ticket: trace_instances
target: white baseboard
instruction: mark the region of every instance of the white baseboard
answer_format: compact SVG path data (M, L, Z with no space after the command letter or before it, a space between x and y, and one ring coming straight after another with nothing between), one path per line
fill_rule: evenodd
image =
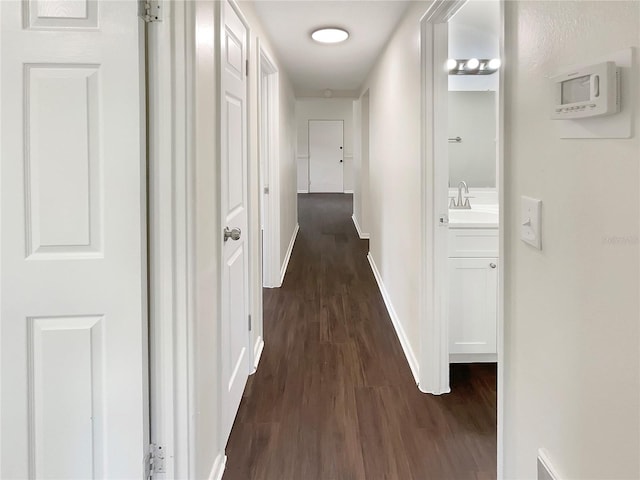
M254 347L254 365L253 369L252 374L256 372L259 364L264 347L264 341L262 337L261 336L257 338L256 343Z
M369 262L375 278L396 332L413 375L417 386L419 382L419 365L398 316L391 302L388 292L385 287L380 273L370 252L369 251L367 258Z
M356 215L352 215L352 219L357 232L360 239L369 239L370 237L369 233L363 233L355 216Z
M222 452L216 459L207 480L221 480L223 476L226 464L227 458Z
M305 193L303 194L309 193L308 189L300 189L296 191L298 192L296 193Z
M297 236L299 229L299 224L296 224L288 249L286 253L284 261L281 268L280 287L284 281L284 280L290 259L294 246Z
M344 192L342 193L349 194L354 194L354 190L344 190Z
M449 354L450 363L497 363L497 354Z

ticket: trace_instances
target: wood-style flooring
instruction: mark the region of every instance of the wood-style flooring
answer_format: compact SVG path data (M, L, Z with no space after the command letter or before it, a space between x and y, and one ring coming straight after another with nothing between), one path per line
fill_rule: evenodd
M366 258L369 243L359 239L351 220L352 196L339 194L299 195L299 232L283 287L264 291L264 327L265 347L258 370L249 380L226 450L228 458L224 479L313 480L353 479L496 479L496 365L455 365L451 372L452 394L440 396L424 395L417 388Z

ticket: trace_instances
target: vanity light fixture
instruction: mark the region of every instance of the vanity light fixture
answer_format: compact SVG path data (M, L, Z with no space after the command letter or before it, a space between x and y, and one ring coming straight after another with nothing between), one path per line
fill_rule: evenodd
M446 65L449 75L490 75L497 72L501 66L501 60L497 58L493 59L481 59L473 58L471 59L448 59Z
M336 27L327 27L325 28L318 29L312 32L311 36L313 40L320 43L331 44L340 43L346 41L349 37L349 33L344 29Z

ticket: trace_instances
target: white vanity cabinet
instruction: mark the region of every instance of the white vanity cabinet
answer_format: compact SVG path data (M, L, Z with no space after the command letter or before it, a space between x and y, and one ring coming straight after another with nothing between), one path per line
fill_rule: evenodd
M498 277L499 262L498 257L498 228L449 228L449 334L450 362L495 362L497 358L497 321Z

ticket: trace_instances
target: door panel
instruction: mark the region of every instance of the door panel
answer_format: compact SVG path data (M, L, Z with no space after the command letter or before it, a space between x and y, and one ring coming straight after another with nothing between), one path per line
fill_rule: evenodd
M309 191L314 193L327 192L343 193L343 121L321 121L311 120L309 124Z
M223 70L222 74L221 163L222 218L224 227L241 230L240 238L236 240L231 238L225 241L223 247L221 348L222 352L222 430L225 443L231 430L250 370L248 308L248 265L247 158L247 124L246 85L247 28L234 9L228 2L224 1L222 5Z
M1 426L0 478L142 478L148 437L146 331L145 199L143 111L140 28L136 2L108 1L32 1L0 1L1 156L0 317Z

